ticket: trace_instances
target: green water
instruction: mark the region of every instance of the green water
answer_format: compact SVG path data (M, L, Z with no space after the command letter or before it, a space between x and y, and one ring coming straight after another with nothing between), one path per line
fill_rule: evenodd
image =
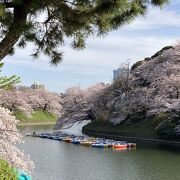
M134 150L114 151L110 149L99 149L70 144L70 143L61 142L47 139L34 138L30 137L25 137L24 139L25 143L20 145L20 148L23 149L30 155L36 166L33 177L33 180L180 180L180 151L176 151L156 148L142 148L138 147ZM31 132L35 129L39 132L46 131L50 130L51 126L39 126L37 127L29 127L23 130L23 133L27 132Z

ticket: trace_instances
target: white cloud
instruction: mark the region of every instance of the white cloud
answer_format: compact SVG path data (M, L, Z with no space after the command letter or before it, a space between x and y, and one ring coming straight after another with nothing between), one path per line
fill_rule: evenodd
M122 62L126 61L127 59L131 59L133 63L134 62L147 56L150 56L164 46L169 45L171 45L176 39L176 37L170 38L165 37L145 36L138 35L131 36L125 35L127 36L121 35L117 37L113 36L109 36L104 39L89 40L88 43L87 49L83 51L74 51L69 48L65 48L65 59L62 65L69 65L93 67L99 67L112 69L117 67Z
M78 67L82 69L86 68L87 70L92 68L97 69L95 68L104 69L104 68L111 69L117 67L120 63L130 59L134 62L147 56L150 56L162 47L168 45L172 44L178 38L174 37L158 37L152 36L132 35L133 36L126 35L112 36L107 37L103 39L89 39L87 43L87 49L80 51L76 51L68 47L63 48L64 50L64 61L57 67L52 67L48 62L48 58L42 55L39 60L33 60L29 55L31 51L32 47L30 46L24 50L17 50L16 54L12 57L7 57L5 61L6 63L14 65L18 65L22 66L26 65L29 67L50 71L62 71L60 72L68 71L72 71Z
M154 8L150 9L146 16L137 18L136 20L126 27L125 28L125 29L132 30L139 30L154 29L162 27L162 26L167 27L180 27L180 15L177 11L171 10L161 9L157 8Z
M103 39L95 38L96 39L91 38L87 40L87 49L80 51L76 51L67 46L63 48L64 54L64 61L57 67L50 66L47 56L42 56L37 60L33 60L29 55L32 53L33 47L31 43L25 50L17 50L13 57L9 57L5 58L6 68L12 67L18 72L18 67L24 68L28 68L28 72L34 71L39 72L39 78L42 82L44 80L50 90L64 89L70 86L81 84L83 87L94 83L98 81L110 81L112 77L112 70L118 67L121 63L126 61L127 59L131 59L131 63L141 60L152 55L163 47L174 43L178 38L178 36L172 35L167 36L159 33L163 31L164 27L180 27L180 14L171 10L167 10L151 9L145 18L138 18L130 25L118 31L110 33L109 35ZM30 79L29 75L25 73L23 82L25 82ZM155 29L160 29L160 31L147 32L146 30ZM174 1L174 3L178 3L178 1Z

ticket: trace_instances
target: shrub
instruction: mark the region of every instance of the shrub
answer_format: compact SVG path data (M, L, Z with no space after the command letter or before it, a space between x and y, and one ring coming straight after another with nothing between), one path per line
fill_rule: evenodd
M173 113L168 117L167 121L160 126L157 130L158 135L162 138L169 139L174 139L179 140L180 138L180 112L175 112L177 113Z
M16 172L15 172L11 166L9 166L9 164L4 160L0 160L0 180L18 180Z

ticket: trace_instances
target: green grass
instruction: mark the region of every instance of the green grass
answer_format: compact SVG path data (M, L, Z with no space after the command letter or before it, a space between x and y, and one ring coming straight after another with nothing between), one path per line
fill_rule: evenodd
M49 122L56 122L58 118L58 116L54 114L47 111L41 110L42 109L38 110L37 110L33 112L31 116L27 117L29 116L27 116L22 112L18 110L14 111L13 115L14 114L16 118L16 119L20 120L21 123L39 123L44 122L42 123Z
M13 113L13 114L16 118L17 119L21 121L25 121L28 120L28 117L22 112L18 110L15 110Z
M167 115L165 114L160 114L158 116L141 121L131 124L121 124L113 126L112 124L106 121L94 121L84 126L83 129L89 131L95 131L101 133L114 134L119 135L132 137L147 138L154 138L158 139L159 138L155 129L159 123L163 122L167 117Z

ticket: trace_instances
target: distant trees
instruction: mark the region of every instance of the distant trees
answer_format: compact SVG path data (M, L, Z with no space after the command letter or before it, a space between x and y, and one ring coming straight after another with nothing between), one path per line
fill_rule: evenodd
M30 88L26 88L24 89L19 89L7 90L1 89L0 92L0 96L1 102L0 100L0 105L12 111L18 110L23 112L24 114L28 116L31 115L34 110L40 109L48 111L53 113L57 115L60 115L61 111L61 106L62 98L59 94L50 92L43 90L34 90Z
M169 1L167 0L153 0L149 1L145 0L122 0L124 1L116 0L68 0L48 0L44 1L40 0L0 0L0 33L1 37L0 46L0 61L8 54L13 54L14 50L14 46L17 42L18 47L22 48L26 47L27 42L32 42L35 46L35 50L33 53L33 57L38 57L41 52L49 56L52 64L56 64L62 60L62 53L59 48L64 45L64 41L65 37L70 38L72 47L76 49L81 49L85 47L85 39L90 36L93 35L97 36L104 35L110 31L118 28L130 22L140 15L144 15L147 11L149 6L156 6L160 7ZM43 13L44 17L41 16Z

